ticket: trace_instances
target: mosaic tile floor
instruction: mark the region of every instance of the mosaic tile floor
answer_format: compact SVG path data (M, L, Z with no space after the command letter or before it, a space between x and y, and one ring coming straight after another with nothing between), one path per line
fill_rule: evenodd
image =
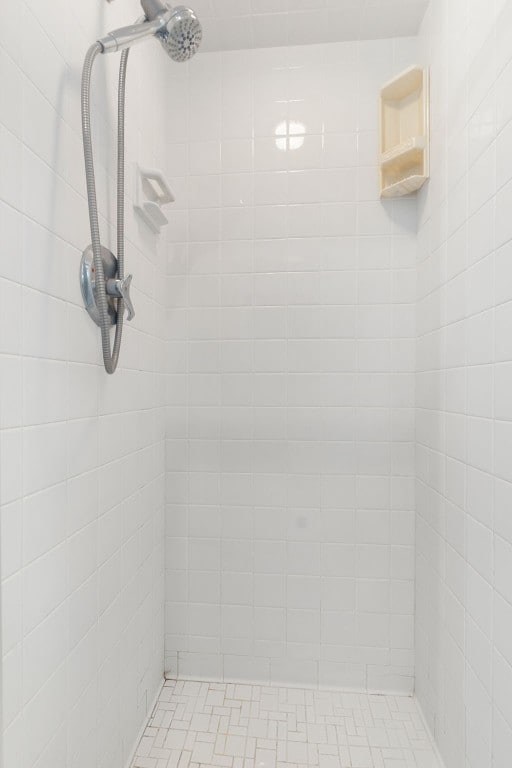
M354 694L241 684L230 684L167 680L137 750L133 768L307 768L314 766L321 768L440 768L413 698L398 696Z

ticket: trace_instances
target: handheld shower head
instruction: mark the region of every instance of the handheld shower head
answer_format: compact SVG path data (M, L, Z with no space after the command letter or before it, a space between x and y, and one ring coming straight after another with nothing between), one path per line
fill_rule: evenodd
M170 18L163 28L158 31L156 35L159 39L164 49L173 61L184 62L193 56L197 51L200 45L202 38L202 27L195 13L190 9L184 6L178 6L172 10Z
M192 10L184 6L178 6L172 9L160 0L140 0L146 16L144 20L135 24L115 30L99 40L103 53L113 52L128 48L134 44L152 36L157 37L170 58L178 62L184 62L193 56L197 51L202 39L202 30L200 22Z

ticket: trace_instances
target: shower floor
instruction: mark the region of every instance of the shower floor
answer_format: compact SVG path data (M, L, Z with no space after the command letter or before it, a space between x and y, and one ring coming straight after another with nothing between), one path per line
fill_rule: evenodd
M440 768L414 700L403 696L357 694L244 684L230 684L168 680L165 684L137 750L133 768L307 768L314 766L321 768Z

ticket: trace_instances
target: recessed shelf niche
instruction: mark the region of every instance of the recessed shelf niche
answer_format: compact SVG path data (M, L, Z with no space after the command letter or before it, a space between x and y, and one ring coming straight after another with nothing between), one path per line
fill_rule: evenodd
M408 69L386 84L381 91L381 127L380 172L381 196L387 198L397 197L409 194L421 188L429 176L429 93L428 70L415 66Z

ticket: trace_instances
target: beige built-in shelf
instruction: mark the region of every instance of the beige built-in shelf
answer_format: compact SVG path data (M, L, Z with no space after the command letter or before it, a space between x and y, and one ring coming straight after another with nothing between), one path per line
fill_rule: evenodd
M428 71L418 67L412 67L383 86L381 93L381 148L380 157L381 197L396 197L409 194L419 189L429 177L429 94Z

